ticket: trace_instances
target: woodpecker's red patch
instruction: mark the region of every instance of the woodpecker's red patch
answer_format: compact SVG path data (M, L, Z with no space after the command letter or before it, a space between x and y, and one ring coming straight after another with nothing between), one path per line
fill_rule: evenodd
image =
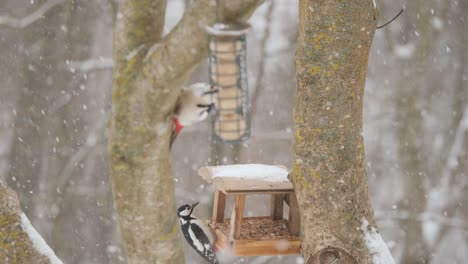
M183 127L179 122L178 118L174 116L173 120L175 127L175 134L178 135L183 128Z

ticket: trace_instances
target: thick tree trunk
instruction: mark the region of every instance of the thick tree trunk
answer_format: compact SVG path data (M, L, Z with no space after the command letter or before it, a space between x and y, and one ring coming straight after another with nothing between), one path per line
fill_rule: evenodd
M203 27L214 22L216 12L212 0L201 0L193 3L174 30L158 44L160 40L164 21L165 1L135 1L125 0L120 2L119 14L114 32L114 63L113 111L109 139L109 150L114 202L119 218L121 232L126 246L129 263L183 263L183 252L176 218L173 179L171 175L169 148L169 138L171 133L173 109L182 84L193 68L207 53L207 37ZM228 20L241 18L252 12L262 0L246 0L225 3L224 17Z
M375 227L373 213L369 198L365 168L363 139L362 138L362 114L363 94L369 53L376 26L376 12L372 0L352 0L344 1L322 0L300 0L300 16L298 50L296 55L297 77L298 84L295 111L295 136L293 169L290 178L295 188L301 212L302 244L302 253L307 263L335 263L336 259L340 259L339 263L372 263L370 253L364 242L361 228L364 219Z

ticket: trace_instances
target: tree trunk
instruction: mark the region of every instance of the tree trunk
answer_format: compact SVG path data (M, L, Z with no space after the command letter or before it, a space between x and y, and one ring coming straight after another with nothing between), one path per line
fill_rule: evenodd
M109 139L109 150L114 202L119 219L122 236L126 246L129 263L184 263L183 252L176 218L173 180L171 173L169 150L169 138L171 133L173 110L182 84L193 68L207 53L208 39L203 27L214 22L216 16L215 7L210 0L201 0L193 3L174 30L158 44L161 38L164 20L165 1L135 1L125 0L120 2L119 14L114 32L114 60L113 109ZM250 14L261 1L257 0L225 2L224 16L227 21L243 18Z
M298 85L296 97L295 114L295 136L293 168L290 178L294 186L301 211L302 253L307 263L337 263L336 258L341 263L372 263L369 251L364 241L361 227L365 219L374 227L374 219L368 192L362 131L362 112L363 96L369 52L376 26L376 12L372 0L327 1L323 0L300 0L300 15L298 48L296 56L297 81Z

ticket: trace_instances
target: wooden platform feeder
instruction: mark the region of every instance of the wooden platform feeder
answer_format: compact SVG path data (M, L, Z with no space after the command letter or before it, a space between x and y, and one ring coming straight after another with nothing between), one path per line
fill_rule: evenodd
M212 95L217 97L215 110L212 116L212 121L213 137L216 141L224 143L238 143L247 139L250 135L250 121L248 107L248 90L246 60L246 34L250 25L243 23L226 24L218 23L206 28L209 36L209 76L212 89L217 89L219 93Z
M255 164L246 164L242 165L214 166L203 167L198 170L198 174L204 179L216 187L212 219L210 225L213 229L217 237L215 246L221 251L232 251L235 256L282 255L289 254L300 254L300 243L299 234L300 230L299 213L296 197L292 186L287 178L288 172L286 167ZM244 217L244 211L246 196L254 194L271 195L270 216ZM234 204L230 219L224 216L227 195L234 196ZM283 207L285 200L289 206L289 215L286 220L283 215Z

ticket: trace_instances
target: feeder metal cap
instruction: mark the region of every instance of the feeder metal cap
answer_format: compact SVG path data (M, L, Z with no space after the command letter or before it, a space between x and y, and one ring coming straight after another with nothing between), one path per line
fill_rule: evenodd
M241 36L245 34L246 34L250 27L250 24L249 24L245 22L238 22L234 23L226 24L222 23L218 23L208 26L205 27L206 32L211 35L218 36Z

